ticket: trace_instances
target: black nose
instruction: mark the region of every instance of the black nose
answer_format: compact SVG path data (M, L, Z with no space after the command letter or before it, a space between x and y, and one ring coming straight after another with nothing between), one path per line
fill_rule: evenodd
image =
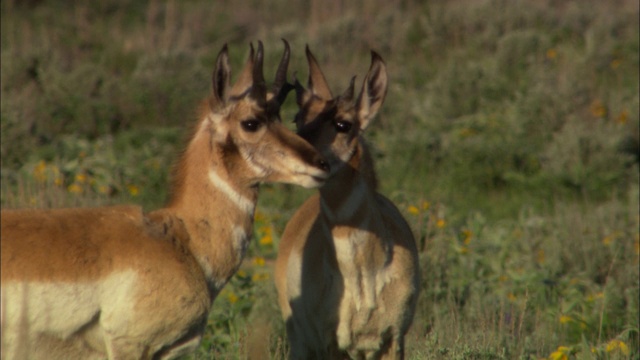
M319 168L323 170L328 172L330 169L330 167L327 161L326 161L321 157L317 157L316 159L316 163Z

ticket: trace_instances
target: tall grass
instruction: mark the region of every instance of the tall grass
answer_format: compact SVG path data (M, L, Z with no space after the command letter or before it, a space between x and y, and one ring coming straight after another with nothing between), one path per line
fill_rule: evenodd
M288 1L106 1L89 3L36 0L24 2L2 1L1 6L1 194L2 207L93 206L132 201L152 210L162 205L166 196L169 169L181 147L184 131L195 119L195 105L210 92L210 75L215 56L224 42L230 44L232 67L238 70L247 55L249 41L265 41L267 79L272 75L282 50L281 37L288 39L293 49L291 68L302 82L306 76L305 43L315 52L335 93L341 92L352 75L363 76L369 63L369 49L378 50L388 64L391 82L386 103L367 136L374 147L383 192L401 207L419 239L424 284L418 312L408 342L410 359L638 358L639 237L638 233L639 13L637 1L538 1L528 0L385 1L381 0L292 2ZM216 301L207 334L195 358L283 358L288 351L271 281L271 265L283 227L300 202L313 192L285 186L263 186L256 222L256 239L240 272ZM286 123L296 111L292 99L282 109Z

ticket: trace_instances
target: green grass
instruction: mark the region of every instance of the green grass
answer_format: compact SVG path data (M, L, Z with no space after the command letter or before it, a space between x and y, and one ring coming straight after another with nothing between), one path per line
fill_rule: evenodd
M282 52L281 37L288 39L293 49L291 68L303 82L306 76L305 43L314 51L335 93L340 93L354 74L361 81L369 65L369 49L379 51L389 66L390 89L381 113L366 135L375 151L382 192L397 204L412 225L421 249L423 287L417 314L407 342L409 359L537 359L541 358L638 359L639 233L638 191L639 107L639 13L637 1L529 1L470 0L425 2L369 0L356 4L337 1L207 2L197 0L178 2L116 1L70 5L61 1L2 2L0 103L1 203L3 207L94 206L127 202L138 203L148 210L161 207L167 196L170 167L180 150L186 130L194 121L197 102L209 93L214 58L224 42L230 45L232 67L237 73L248 52L249 41L264 40L268 81ZM280 234L298 205L313 192L279 184L263 186L256 223L256 239L241 270L215 302L206 338L194 358L284 358L288 350L270 276ZM283 109L283 120L289 124L296 110L291 96Z

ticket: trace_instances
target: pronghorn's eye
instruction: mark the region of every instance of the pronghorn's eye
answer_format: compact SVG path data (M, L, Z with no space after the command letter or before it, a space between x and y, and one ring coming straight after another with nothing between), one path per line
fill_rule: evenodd
M246 120L241 122L241 125L244 130L248 132L255 132L260 128L261 122L255 119L249 119L251 120Z
M339 120L335 122L336 131L344 133L349 132L352 126L352 124L351 123L346 121L341 121Z

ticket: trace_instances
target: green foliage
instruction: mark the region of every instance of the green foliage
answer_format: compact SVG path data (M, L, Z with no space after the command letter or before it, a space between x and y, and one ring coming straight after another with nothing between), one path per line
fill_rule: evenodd
M3 207L93 206L134 201L149 210L162 206L169 195L170 170L183 145L181 140L195 119L198 102L208 95L214 58L224 42L229 42L232 67L236 74L248 54L247 44L261 38L265 43L265 77L270 81L281 53L281 36L292 44L291 73L297 71L301 82L306 76L305 43L315 52L335 93L340 93L355 73L361 79L369 64L368 49L379 50L389 67L390 87L385 105L367 135L375 151L381 188L406 214L420 245L424 285L417 315L407 343L409 359L638 358L638 189L640 36L637 1L542 1L466 0L450 2L324 1L299 2L109 1L76 4L49 0L20 2L2 1L0 106L1 202ZM255 229L255 239L244 265L216 300L205 339L193 358L285 358L288 351L270 276L280 234L298 205L313 192L282 185L263 185ZM297 109L290 98L282 110L287 125Z

